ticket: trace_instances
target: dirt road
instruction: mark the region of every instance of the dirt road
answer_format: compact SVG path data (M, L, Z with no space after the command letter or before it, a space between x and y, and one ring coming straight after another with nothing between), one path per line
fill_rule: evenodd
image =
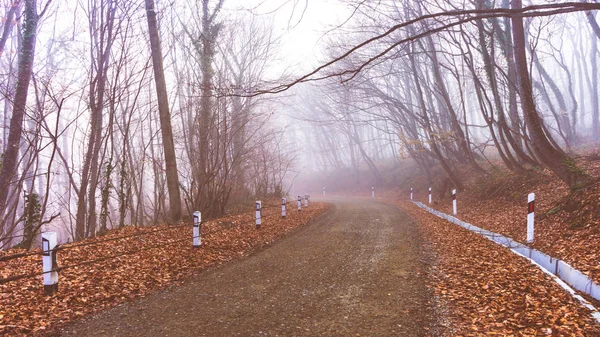
M425 282L424 266L420 259L420 238L413 222L397 208L367 200L336 199L334 209L318 220L270 247L246 258L204 271L183 285L110 310L70 326L62 332L64 336L422 336L430 334L425 329L430 326L432 314L427 304L429 300Z

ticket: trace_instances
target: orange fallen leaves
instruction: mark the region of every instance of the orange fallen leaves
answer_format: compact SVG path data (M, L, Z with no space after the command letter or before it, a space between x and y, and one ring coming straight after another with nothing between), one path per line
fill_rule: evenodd
M466 188L458 197L458 217L477 226L509 237L522 243L526 243L527 194L532 192L536 193L535 226L535 240L531 246L549 255L564 261L591 277L596 283L600 284L600 243L600 184L598 183L572 195L567 186L546 171L521 175L504 173L489 177L469 180ZM451 201L449 197L441 198L437 196L433 208L448 214L451 214ZM586 163L589 171L600 177L600 162ZM427 202L422 196L418 201Z
M453 336L508 336L512 335L525 336L545 336L549 334L557 336L600 336L600 325L590 316L590 311L582 306L544 273L528 261L514 254L507 249L465 229L440 219L406 202L399 202L400 206L419 221L429 249L436 258L430 270L431 286L441 312L448 312L447 325Z
M281 219L278 208L262 211L267 217L258 231L253 223L254 211L202 223L202 248L192 248L192 227L185 227L88 246L62 250L58 255L59 266L67 266L94 259L126 253L190 237L186 240L156 249L151 249L93 264L66 269L60 272L58 293L52 296L44 296L41 276L0 285L0 336L24 336L40 334L59 327L69 321L141 296L177 283L206 267L228 261L270 244L296 228L305 224L325 211L329 206L321 203L311 203L310 207L299 212L288 212L288 219ZM41 258L37 255L0 263L3 276L24 274L41 270ZM151 232L157 227L127 227L122 229L110 231L107 235L83 241L89 242L141 232ZM0 255L13 255L17 251L4 251Z

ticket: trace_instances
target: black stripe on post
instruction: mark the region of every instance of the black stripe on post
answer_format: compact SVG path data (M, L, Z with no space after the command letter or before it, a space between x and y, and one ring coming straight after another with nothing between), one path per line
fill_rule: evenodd
M452 200L456 200L456 195L454 192L452 195Z
M49 242L50 241L42 237L42 255L45 256L50 256Z
M528 203L528 214L534 213L534 201L532 201Z

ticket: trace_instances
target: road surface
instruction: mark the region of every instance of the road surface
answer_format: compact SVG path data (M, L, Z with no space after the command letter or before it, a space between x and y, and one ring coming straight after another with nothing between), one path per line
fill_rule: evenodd
M421 241L415 223L397 208L367 199L332 199L333 209L317 220L271 246L248 257L205 270L181 285L103 312L67 327L61 333L65 336L422 336L431 335L433 330L425 330L433 325L430 294L426 287L426 269L421 257Z

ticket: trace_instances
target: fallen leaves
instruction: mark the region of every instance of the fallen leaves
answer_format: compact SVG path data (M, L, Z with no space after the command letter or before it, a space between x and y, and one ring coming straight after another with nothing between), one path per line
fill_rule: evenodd
M59 267L76 265L86 261L123 254L129 254L88 265L81 265L61 271L59 277L59 292L52 296L44 296L41 276L0 285L0 335L11 336L22 336L33 335L57 328L69 321L141 296L176 283L206 267L222 263L268 245L324 212L329 206L319 203L311 203L310 207L298 212L289 212L286 219L281 219L278 207L263 210L263 224L258 231L254 224L254 211L202 223L202 245L200 249L192 247L192 227L179 228L152 233L157 227L128 227L110 232L105 236L89 239L82 242L92 242L139 233L149 234L91 245L69 248L67 244L58 255ZM37 272L41 270L41 258L36 255L0 263L1 277ZM0 256L14 254L18 251L0 252ZM156 245L161 248L150 249ZM140 253L131 253L141 249Z
M434 295L438 298L437 305L444 307L439 310L448 312L448 321L447 326L452 335L469 336L505 336L510 335L533 336L544 336L550 334L557 336L600 336L600 326L591 316L589 310L583 307L544 273L529 262L506 249L474 233L429 214L407 202L399 202L400 206L419 221L427 241L436 258L430 270Z
M600 187L599 183L573 195L566 185L545 170L521 175L504 172L493 174L484 178L475 176L467 181L465 190L458 195L458 218L477 226L509 237L522 243L526 243L527 194L532 192L536 193L535 226L535 241L530 246L558 259L562 260L591 277L596 283L600 284L600 243ZM433 208L448 214L452 213L451 198L435 195ZM600 162L583 163L593 175L600 176ZM416 200L427 203L426 196L416 193Z

